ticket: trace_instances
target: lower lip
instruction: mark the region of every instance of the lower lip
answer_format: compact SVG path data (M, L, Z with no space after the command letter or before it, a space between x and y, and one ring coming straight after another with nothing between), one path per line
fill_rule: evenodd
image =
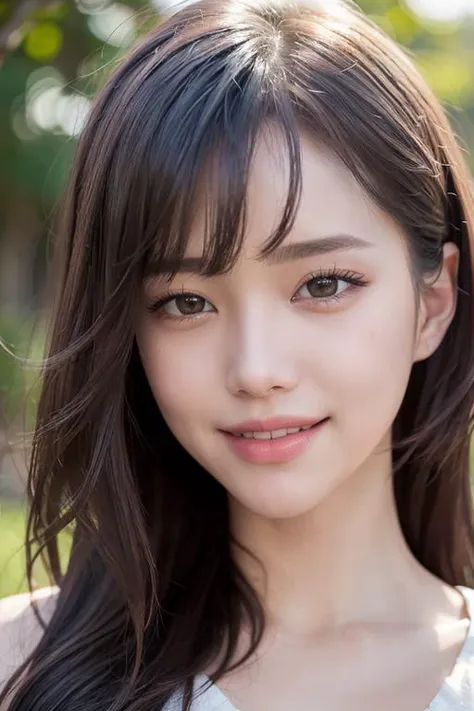
M297 457L306 449L328 420L326 419L306 430L300 430L299 432L274 439L261 439L247 438L240 436L235 436L226 432L223 433L232 450L241 458L251 463L264 464L275 464L287 462Z

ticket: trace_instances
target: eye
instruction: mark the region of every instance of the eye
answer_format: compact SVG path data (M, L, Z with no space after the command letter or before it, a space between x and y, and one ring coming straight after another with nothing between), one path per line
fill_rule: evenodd
M354 289L363 286L367 284L363 277L353 272L339 272L335 271L313 275L297 290L296 299L319 301L328 303L342 299L348 293Z
M149 310L153 312L160 312L164 315L172 318L191 317L214 310L211 304L205 298L193 293L182 292L177 294L169 294L162 297L149 307Z
M300 291L306 290L311 298L319 298L326 299L334 296L338 293L339 281L347 288L348 284L334 277L313 277L301 287Z

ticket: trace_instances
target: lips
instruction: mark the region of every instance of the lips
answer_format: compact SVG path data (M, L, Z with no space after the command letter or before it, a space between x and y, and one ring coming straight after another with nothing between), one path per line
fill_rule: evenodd
M236 424L230 427L223 428L224 431L236 436L239 436L246 433L252 433L263 432L270 433L285 429L308 429L320 422L323 418L288 416L281 416L264 419L247 420Z
M280 417L263 420L256 420L243 422L225 430L221 430L230 448L239 458L254 464L278 464L290 461L304 452L330 418L318 419Z
M277 439L292 434L310 429L312 425L308 425L300 427L282 428L270 431L259 430L255 431L246 431L234 434L234 436L247 438L260 439Z

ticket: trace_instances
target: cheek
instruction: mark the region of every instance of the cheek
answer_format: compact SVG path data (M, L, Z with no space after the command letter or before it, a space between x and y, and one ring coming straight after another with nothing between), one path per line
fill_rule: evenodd
M386 289L374 292L359 308L347 312L347 319L332 336L331 358L326 353L326 362L331 363L328 375L342 421L350 422L351 431L356 438L367 436L369 431L379 430L381 435L391 426L403 399L413 363L415 324L415 303L411 288L405 291ZM326 343L331 338L327 333Z
M165 419L173 430L184 429L187 421L203 411L209 392L213 385L216 369L209 357L209 352L205 358L197 338L182 339L176 332L170 338L158 337L152 328L136 337L144 369L156 401Z

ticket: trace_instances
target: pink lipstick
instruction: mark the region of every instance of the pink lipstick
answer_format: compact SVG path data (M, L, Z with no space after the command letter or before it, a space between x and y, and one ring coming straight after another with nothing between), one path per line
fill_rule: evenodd
M275 417L263 420L248 420L221 431L233 452L246 461L261 464L275 464L287 462L301 454L320 431L329 418L321 418L289 417Z

